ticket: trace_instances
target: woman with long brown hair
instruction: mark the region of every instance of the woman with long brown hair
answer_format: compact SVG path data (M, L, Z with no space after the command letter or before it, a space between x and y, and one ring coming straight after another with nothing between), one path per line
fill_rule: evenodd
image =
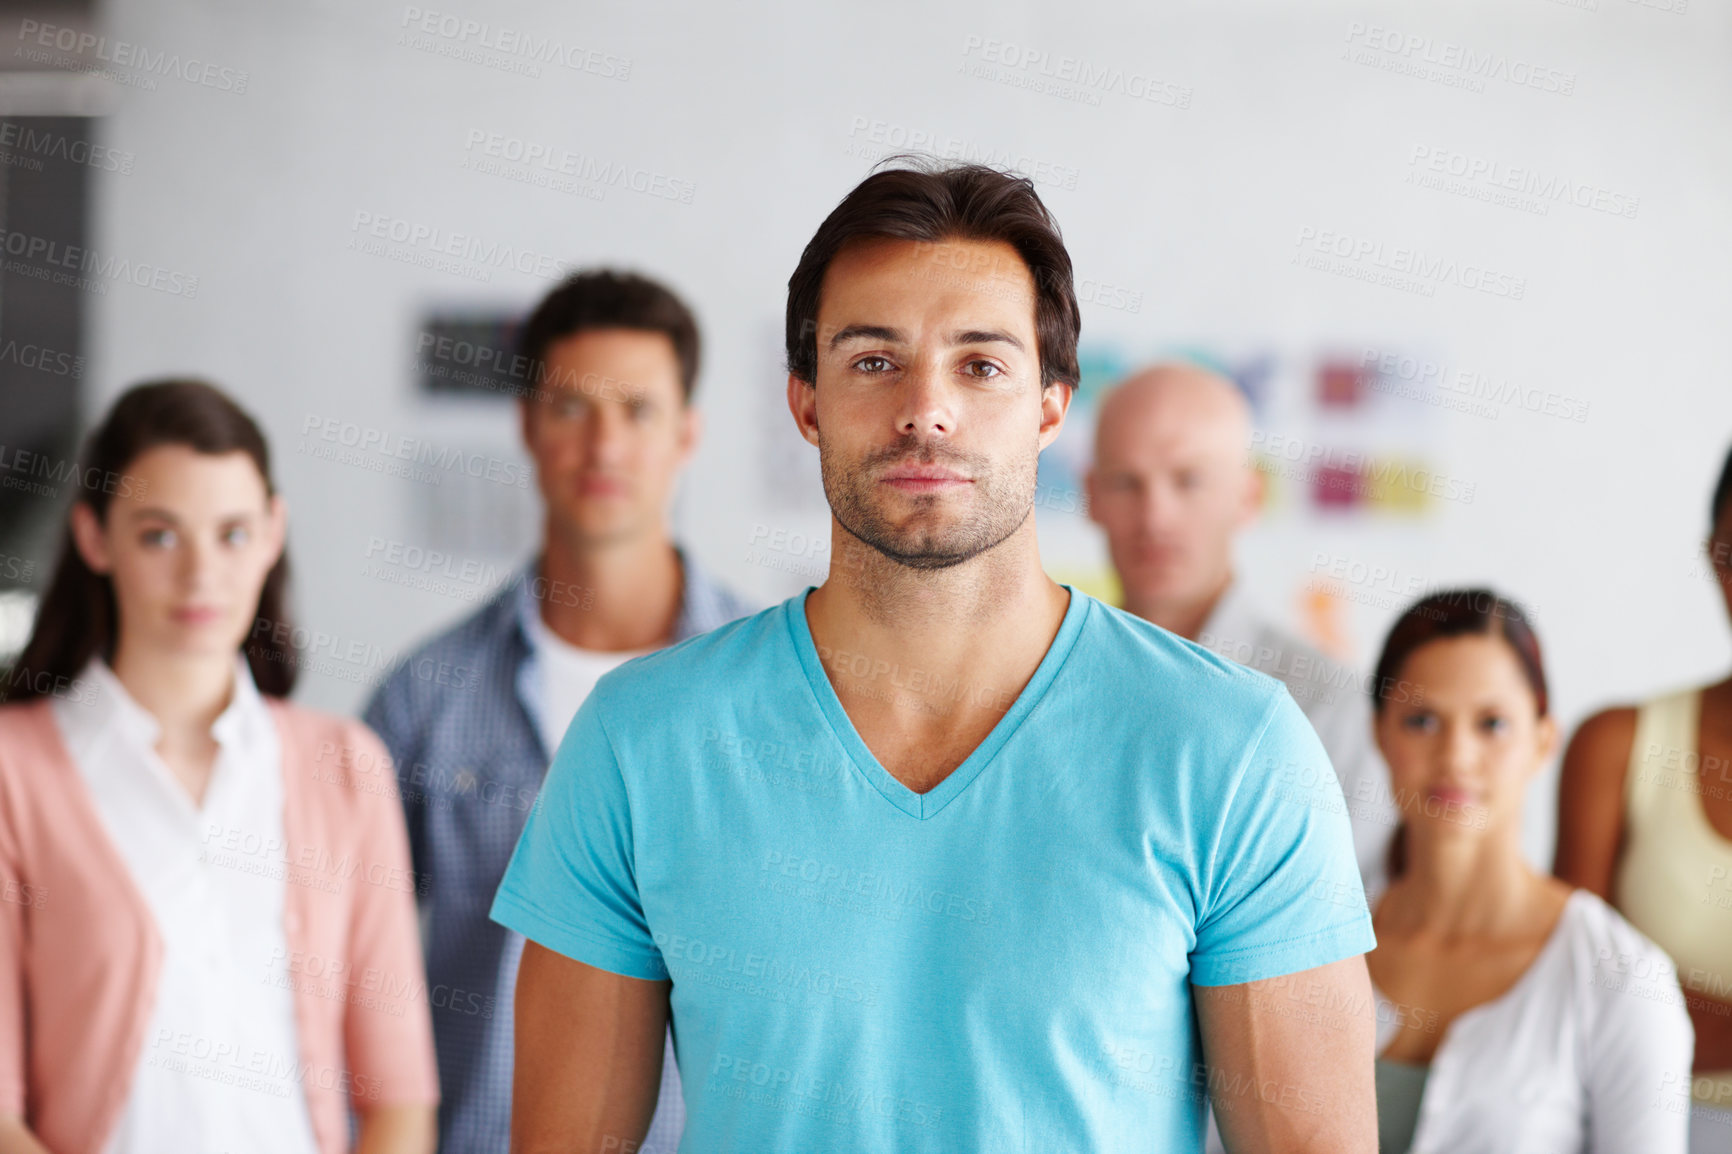
M1554 750L1557 739L1538 640L1520 607L1486 589L1434 593L1407 609L1389 631L1374 681L1375 734L1402 814L1386 890L1370 894L1378 945L1366 958L1378 1003L1377 1083L1381 1150L1467 1154L1683 1154L1691 1028L1666 956L1597 897L1534 871L1521 854L1521 818L1526 788Z
M405 832L395 800L359 787L357 767L385 764L383 748L363 726L288 704L295 671L284 614L286 505L271 485L267 444L252 420L213 386L171 379L129 389L88 439L61 556L28 644L4 683L10 700L0 709L0 870L28 900L0 903L0 1150L130 1154L168 1149L283 1154L337 1154L350 1149L350 1110L358 1124L359 1152L430 1152L437 1090Z

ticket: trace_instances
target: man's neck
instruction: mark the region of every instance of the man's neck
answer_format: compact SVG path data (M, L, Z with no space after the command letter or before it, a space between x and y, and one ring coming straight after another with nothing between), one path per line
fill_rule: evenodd
M1176 599L1168 598L1137 598L1127 590L1124 606L1126 610L1188 640L1196 641L1231 586L1233 577L1229 570L1205 596Z
M1054 639L1068 607L1069 594L1041 570L1032 519L1008 539L967 562L944 569L913 569L883 556L833 523L835 553L827 582L806 599L807 623L841 702L856 722L871 714L879 731L989 730L1030 679Z
M536 592L541 619L555 635L580 648L602 651L642 650L669 642L684 595L685 577L675 549L665 532L646 533L642 537L598 545L561 543L561 534L549 528L539 566Z

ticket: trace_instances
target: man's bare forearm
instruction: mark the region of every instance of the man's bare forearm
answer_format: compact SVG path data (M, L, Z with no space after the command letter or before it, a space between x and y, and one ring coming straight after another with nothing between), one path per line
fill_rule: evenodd
M515 1002L515 1057L511 1147L513 1154L621 1154L638 1148L653 1118L660 1084L664 1037L667 1029L669 982L633 979L591 967L528 942L519 969Z
M1374 1076L1375 1010L1363 957L1357 956L1296 974L1233 986L1196 988L1197 1004L1208 1070L1207 1083L1226 1150L1238 1154L1375 1154L1377 1147ZM1336 1008L1319 1014L1316 1006Z

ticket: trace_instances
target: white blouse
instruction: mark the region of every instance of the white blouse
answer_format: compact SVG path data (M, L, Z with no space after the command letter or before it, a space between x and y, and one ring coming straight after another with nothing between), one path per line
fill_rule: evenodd
M238 658L231 702L211 727L220 748L201 805L196 805L155 750L161 727L154 716L135 702L105 662L94 658L79 676L96 691L86 700L55 699L52 709L59 729L110 839L154 918L165 948L155 1002L125 1107L104 1154L146 1154L157 1151L244 1151L248 1154L316 1154L302 1080L318 1074L305 1069L297 1044L292 983L317 969L317 960L288 957L284 924L286 869L282 819L283 791L280 742L274 724L243 659Z
M1410 1154L1685 1154L1694 1035L1670 958L1597 896L1579 889L1571 895L1556 928L1526 972L1503 996L1458 1015L1448 1026L1430 1065ZM1378 1053L1383 1052L1420 1008L1398 1005L1376 990Z

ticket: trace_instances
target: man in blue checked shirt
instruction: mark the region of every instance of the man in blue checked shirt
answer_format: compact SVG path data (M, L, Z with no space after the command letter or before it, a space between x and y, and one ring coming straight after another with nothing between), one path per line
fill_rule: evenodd
M631 1152L652 1126L671 1021L686 1110L685 1154L984 1154L1201 1150L1209 1103L1232 1154L1370 1154L1376 1149L1373 998L1362 954L1375 945L1345 813L1283 788L1288 774L1333 781L1321 743L1283 685L1045 576L1032 515L1039 453L1059 436L1077 380L1078 311L1069 254L1030 181L977 165L882 169L857 186L817 229L789 282L786 324L790 416L818 453L834 541L828 580L779 605L623 666L600 679L564 737L493 905L493 917L530 937L520 965L513 1150Z
M364 719L384 740L396 765L416 870L431 881L421 905L441 1089L440 1148L445 1154L505 1154L509 1144L513 1069L513 989L524 939L489 919L488 908L564 730L601 675L631 658L701 633L742 615L748 608L705 575L670 539L666 512L678 474L698 443L699 421L690 399L698 371L699 333L691 312L670 290L646 278L602 270L580 273L555 288L523 326L521 423L545 506L544 540L538 553L487 606L421 649L374 697ZM685 1116L670 1042L655 1115L642 1151L665 1154L678 1145ZM463 670L462 676L443 679L412 676L426 667Z

